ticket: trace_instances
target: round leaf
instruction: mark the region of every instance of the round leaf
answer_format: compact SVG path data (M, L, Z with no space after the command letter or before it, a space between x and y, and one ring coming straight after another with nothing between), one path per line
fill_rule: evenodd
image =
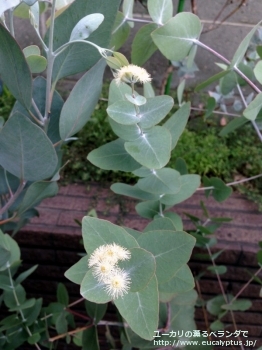
M37 55L31 55L27 57L26 56L26 60L32 73L41 73L46 69L47 65L47 61L45 57Z
M124 145L124 141L120 139L117 139L102 146L90 152L87 158L91 163L102 169L109 170L134 171L139 168L140 164L133 159L126 151Z
M148 10L150 15L154 22L158 24L162 25L165 23L172 17L173 13L173 4L172 0L148 0Z
M144 233L139 237L138 242L141 247L148 250L155 256L156 262L156 275L159 283L163 283L173 278L175 274L183 265L187 263L191 255L193 248L195 244L195 239L190 235L184 232L180 231L175 232L171 231L158 230L156 231L151 231Z
M79 21L73 29L70 37L69 41L79 40L83 40L89 37L91 33L97 29L103 21L104 20L104 16L102 14L98 13L94 13L86 16Z
M150 175L138 181L137 186L142 190L151 193L160 195L165 194L173 194L178 193L181 187L180 178L180 174L176 170L169 168L164 168L155 171Z
M115 300L115 304L123 318L124 318L134 332L144 339L152 340L155 334L155 330L157 329L159 310L157 282L154 276L149 283L146 288L141 291L134 293L130 292L122 297Z
M172 206L181 202L191 197L196 190L200 185L200 175L190 174L188 175L184 175L180 177L181 187L178 193L174 194L167 194L160 198L161 203L166 204L164 205Z
M167 22L165 25L155 30L152 34L153 40L157 46L164 56L173 61L179 61L184 59L188 55L191 48L194 42L199 36L201 32L202 27L199 18L195 15L191 13L184 12L178 14Z
M142 202L137 204L135 208L137 212L140 216L145 218L152 219L157 215L160 215L160 207L159 209L160 204L158 200L147 200L149 201Z
M65 277L69 279L71 281L77 284L81 284L82 281L85 275L88 270L88 260L87 256L84 256L75 264L68 269L65 273Z
M138 247L138 244L136 240L122 228L108 221L87 216L83 218L82 225L82 231L85 248L89 255L97 248L102 245L113 243L115 243L128 249L130 249L134 247Z
M139 113L140 119L139 126L142 128L150 128L158 123L163 120L170 111L174 104L172 97L168 96L158 96L156 97L147 99L147 102L139 108Z
M146 99L144 96L138 95L134 97L133 96L129 94L125 94L126 99L133 104L137 106L141 106L145 104L147 100Z
M22 114L16 113L6 122L0 133L0 164L8 171L19 178L22 178L29 181L37 181L45 179L52 176L57 166L58 159L54 147L42 129L34 124ZM9 147L11 143L13 146Z
M36 45L31 45L23 49L23 54L24 52L25 57L28 57L32 55L40 55L40 48Z
M80 294L86 299L92 302L94 302L100 304L106 303L110 301L112 299L106 291L105 289L105 285L103 282L99 282L93 275L92 271L90 269L86 274L84 278L81 283Z
M38 342L40 342L38 341L42 338L41 337L39 333L35 333L33 334L27 339L28 343L32 345Z
M137 139L141 133L141 130L137 124L130 125L126 125L120 124L114 121L113 119L109 118L109 122L112 129L115 134L122 139L126 141L133 141Z
M170 157L171 145L171 136L168 130L164 127L156 126L141 135L136 141L126 142L125 147L126 151L139 163L144 166L150 169L159 169L165 166L168 162Z
M250 300L246 299L240 299L233 301L233 303L226 304L221 306L222 309L226 310L241 311L245 311L249 309L252 305L252 302Z
M131 103L127 101L120 101L111 105L107 108L107 112L110 118L111 118L116 122L125 125L130 125L138 123L140 121L140 117L138 116L134 105Z
M129 273L131 280L130 292L135 292L143 290L147 285L151 279L155 271L156 266L155 265L155 259L153 255L147 251L143 249L139 248L130 249L131 254L131 258L125 261L119 262L118 266L122 268Z
M176 294L184 293L194 288L195 283L194 282L194 278L188 265L183 265L175 274L172 278L172 279L164 283L160 284L159 285L159 292L168 293L178 293Z
M138 31L134 39L132 44L131 59L132 63L136 65L141 66L148 60L157 49L157 47L153 41L151 35L152 31L153 31L158 28L157 24L152 24L152 23L144 26Z

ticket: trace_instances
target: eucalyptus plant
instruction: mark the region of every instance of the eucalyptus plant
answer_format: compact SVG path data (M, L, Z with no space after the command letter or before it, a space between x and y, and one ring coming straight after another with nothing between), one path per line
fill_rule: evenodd
M195 244L204 245L209 251L213 265L213 271L217 276L223 269L216 266L210 248L216 241L208 236L212 231L208 225L211 219L202 225L198 223L196 232L185 233L180 216L171 208L189 198L200 186L200 175L186 173L185 168L180 162L175 170L167 167L171 152L175 147L186 125L190 112L190 102L183 102L184 81L179 85L179 108L169 116L175 101L169 96L156 96L151 85L151 75L141 66L157 48L172 62L186 60L188 69L192 71L197 48L201 47L210 51L224 62L223 70L213 80L237 73L257 94L242 114L256 126L255 119L261 108L261 91L239 66L257 26L244 38L231 62L200 41L202 26L198 17L190 13L180 13L173 17L172 1L148 0L147 5L151 19L136 35L132 46L131 63L117 50L127 38L130 28L136 20L133 16L134 0L123 0L122 12L117 12L120 0L102 1L81 0L52 2L48 31L43 38L39 28L39 16L43 2L34 0L7 0L0 7L1 22L0 29L0 76L17 101L8 120L1 120L0 143L0 165L1 225L3 232L14 228L14 233L37 212L34 208L40 201L57 193L62 144L71 140L89 119L100 95L104 68L108 64L112 71L113 77L109 90L108 119L117 139L91 152L87 159L101 169L131 172L140 179L132 186L122 183L113 184L111 188L115 193L138 199L136 210L139 216L152 220L142 232L90 216L84 216L82 223L83 242L86 254L64 274L67 278L80 286L80 293L86 303L88 325L76 329L71 307L79 301L71 304L65 286L58 285L57 301L42 309L42 299L28 299L21 283L34 271L35 267L17 276L17 270L21 263L19 247L8 234L0 233L0 287L3 291L1 299L12 314L0 322L0 345L3 350L17 349L26 341L39 349L43 347L53 348L53 342L64 337L85 349L98 349L97 327L106 324L108 337L113 345L109 325L120 327L123 349L142 348L159 348L159 344L166 345L166 333L179 331L190 332L189 338L199 337L193 315L197 295L193 276L187 264ZM15 39L13 16L22 10L26 12L41 43L41 49L34 45L21 50ZM231 193L231 187L218 178L204 179L205 191L219 201L225 200ZM56 83L63 77L88 70L77 83L65 103L56 90ZM219 301L219 321L225 313L250 308L250 302L235 300L240 294L229 299L223 294ZM119 322L102 321L109 301L115 306L119 316ZM58 335L52 338L48 333L48 327L55 327ZM32 78L32 73L39 73L45 70L47 75ZM255 75L259 78L261 65L257 63ZM143 93L137 88L143 84ZM153 342L156 334L158 343ZM75 328L69 332L68 326Z

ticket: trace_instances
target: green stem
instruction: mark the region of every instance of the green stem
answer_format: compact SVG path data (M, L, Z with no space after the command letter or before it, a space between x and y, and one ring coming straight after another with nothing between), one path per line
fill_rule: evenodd
M177 13L183 12L184 11L185 1L186 0L179 0L177 11Z
M134 88L135 84L133 83L131 83L132 95L133 98L135 98L135 89ZM139 110L138 106L134 104L136 112L136 116L140 115L139 114Z
M159 202L159 215L162 217L164 217L163 211L162 204L163 203Z
M136 18L128 18L128 17L124 19L127 21L133 22L144 23L155 23L154 21L142 19Z
M171 72L168 77L165 87L165 91L164 92L165 95L170 95L171 84L173 75L173 72ZM169 64L170 67L172 65L170 61Z
M102 55L102 51L103 52L107 51L112 52L112 51L108 49L104 49L100 47L92 42L85 40L73 40L75 41L68 42L63 45L57 49L54 53L55 57L56 57L64 51L69 45L77 43L83 43L88 44L96 48L103 57L106 57Z
M55 8L56 0L53 0L52 8L51 13L50 32L49 33L49 46L47 50L47 62L48 66L47 70L46 91L45 116L44 114L44 118L45 130L46 132L48 127L49 121L50 113L52 98L51 90L52 80L53 64L54 66L55 55L53 51L54 26L55 14Z
M13 14L13 10L11 9L8 10L8 15L9 21L10 31L11 35L15 38L14 25Z
M13 281L10 266L10 264L7 269L8 271L9 279L11 288L13 292L13 295L17 306L21 306L20 305L15 289L15 287ZM23 313L22 309L19 309L20 314L23 322L24 322L25 324L26 320ZM25 326L27 332L29 336L32 336L32 334L28 326ZM35 347L39 350L41 350L41 349L37 343L34 343Z
M226 304L228 304L228 300L222 283L219 273L218 273L216 264L214 259L213 259L211 251L209 246L207 245L209 244L206 244L206 248L208 252L210 258L213 266L215 270L216 278L217 276L218 283L220 287L220 289Z

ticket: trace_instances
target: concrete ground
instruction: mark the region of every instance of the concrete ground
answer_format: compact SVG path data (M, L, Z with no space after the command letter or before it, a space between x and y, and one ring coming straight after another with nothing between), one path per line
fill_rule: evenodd
M203 33L200 38L204 43L216 50L230 60L232 58L240 42L251 29L253 25L257 24L262 18L262 0L245 0L246 5L242 7L215 29L211 30L212 23L223 7L227 0L195 0L196 10L197 14L200 18L204 26ZM196 61L200 71L196 73L196 79L190 81L190 85L194 85L198 82L203 81L218 71L217 66L213 63L219 61L211 54L202 49L198 49ZM28 20L16 19L16 37L22 48L34 43L39 44L37 36L34 33ZM148 70L154 78L154 83L158 88L161 84L168 65L168 61L157 51L146 66ZM222 20L234 10L241 1L239 0L232 0L230 6L227 6L218 19ZM130 58L130 45L135 33L142 25L136 24L131 36L121 50L125 54ZM134 9L135 17L141 18L146 16L145 12L142 7L137 4ZM191 0L186 0L185 10L191 11ZM178 0L173 0L174 4L174 13L177 8ZM174 77L173 85L176 86L178 81ZM69 78L69 82L68 89L72 85ZM72 77L73 82L76 77Z

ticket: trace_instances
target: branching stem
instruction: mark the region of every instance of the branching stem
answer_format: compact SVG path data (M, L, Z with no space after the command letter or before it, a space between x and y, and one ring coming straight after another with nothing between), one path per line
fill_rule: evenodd
M230 304L232 304L242 293L248 286L253 280L262 270L262 265L257 271L250 279L239 291L229 303Z
M258 174L260 175L251 176L253 177L243 179L229 183L226 184L226 186L233 186L237 185L241 183L247 182L258 178L262 177L262 174ZM214 186L210 186L208 187L201 187L196 190L210 190L214 189Z
M19 196L24 188L26 184L26 181L22 179L19 185L19 186L14 194L10 196L9 200L7 202L0 210L0 217L2 217L2 216L11 206Z
M231 65L231 62L226 58L222 55L213 49L196 39L192 40L195 44L205 49L211 53L229 66ZM243 72L236 66L235 66L231 68L246 81L255 92L260 93L261 91Z
M156 23L150 20L141 19L135 18L126 18L126 21L132 22L143 23Z

